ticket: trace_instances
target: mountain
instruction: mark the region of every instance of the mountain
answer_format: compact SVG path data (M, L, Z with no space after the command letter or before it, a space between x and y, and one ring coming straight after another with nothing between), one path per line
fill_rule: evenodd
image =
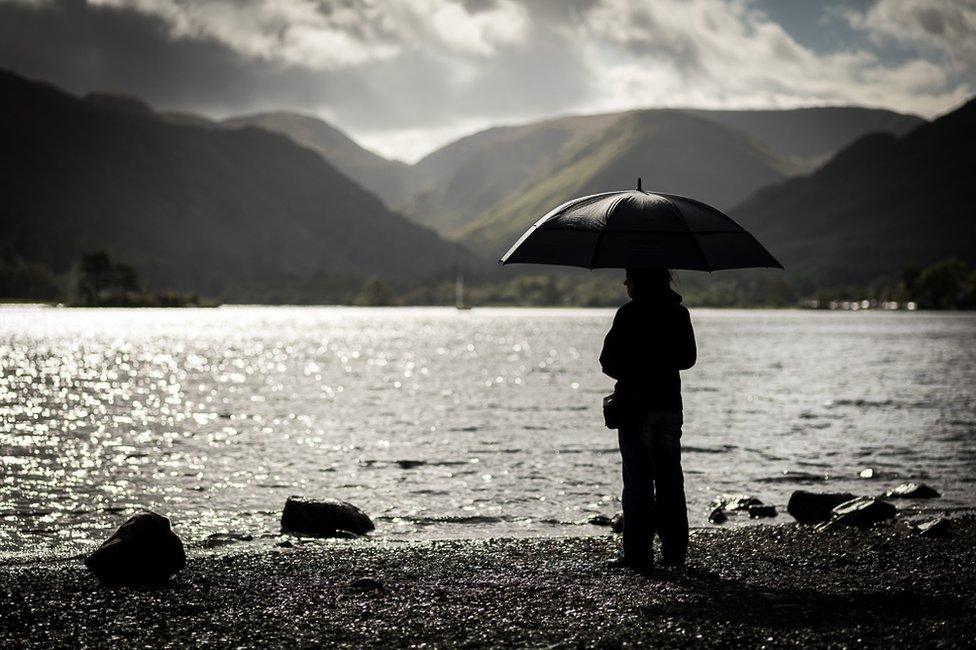
M506 205L523 201L523 196L547 181L561 161L584 146L599 146L599 133L636 114L649 119L656 111L633 111L621 113L566 117L518 126L492 128L458 140L434 152L415 165L417 187L426 187L400 208L409 217L450 237L465 237L493 212L504 211ZM793 110L724 111L677 109L681 113L716 124L747 139L769 156L768 165L789 176L809 172L840 148L862 135L878 130L902 134L924 121L919 118L887 111L852 107L827 107ZM701 176L699 184L680 183L697 196L717 180ZM647 172L635 168L603 190L634 182L628 178ZM761 186L742 184L738 199L742 199ZM695 132L683 131L688 147L695 150ZM769 178L760 174L755 180L780 180L782 176ZM559 195L552 207L572 196ZM659 188L675 190L648 178Z
M616 120L617 114L562 118L520 126L493 128L461 139L445 146L418 162L415 166L418 175L430 188L416 195L402 210L407 216L446 235L455 234L474 219L504 200L512 197L536 180L548 174L566 149L578 145Z
M0 71L0 142L0 230L3 241L26 261L44 264L62 273L84 254L101 250L134 267L155 287L188 290L219 296L238 283L283 283L322 275L416 277L471 260L470 252L389 211L375 195L361 188L317 154L280 135L252 127L236 129L208 128L171 120L118 101L84 101L46 85Z
M643 177L645 188L694 197L721 208L734 205L762 186L782 180L794 172L790 164L755 141L728 127L681 110L637 110L623 115L604 128L566 148L546 173L524 189L481 215L458 231L459 239L473 249L488 255L499 255L535 220L560 203L577 196L634 186L638 175Z
M976 185L973 181L974 147L976 143L976 99L959 108L900 137L887 133L867 135L839 152L830 162L810 176L792 179L762 190L730 212L734 217L754 232L794 276L814 278L825 283L859 283L896 275L906 267L927 265L948 256L958 256L971 264L976 263Z
M880 109L844 106L840 107L820 107L780 110L708 110L686 109L689 113L736 129L761 142L780 156L791 159L806 172L813 171L837 151L865 134L876 132L886 132L900 136L925 123L923 118Z
M407 200L412 191L415 173L410 166L402 162L388 160L363 148L342 132L318 118L291 112L269 112L236 117L223 121L222 125L233 128L247 126L258 127L287 136L297 143L314 150L342 172L365 188L378 195L389 206L396 206Z

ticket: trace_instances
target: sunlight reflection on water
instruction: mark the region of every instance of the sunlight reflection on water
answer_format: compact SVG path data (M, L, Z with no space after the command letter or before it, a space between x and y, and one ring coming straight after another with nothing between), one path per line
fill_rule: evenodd
M139 506L167 513L188 542L227 532L274 535L285 496L298 493L346 499L364 508L378 523L377 535L399 538L604 532L579 521L618 510L619 464L614 432L603 429L599 402L612 385L595 362L613 311L560 309L399 309L232 307L209 310L72 310L37 307L0 308L0 461L0 555L30 547L77 553ZM706 504L719 492L748 492L780 506L798 487L876 493L904 479L923 479L944 492L936 507L973 505L976 415L976 314L694 310L700 349L699 364L683 375L685 400L684 461L692 525L705 525ZM867 482L857 476L864 467L874 467L879 477Z

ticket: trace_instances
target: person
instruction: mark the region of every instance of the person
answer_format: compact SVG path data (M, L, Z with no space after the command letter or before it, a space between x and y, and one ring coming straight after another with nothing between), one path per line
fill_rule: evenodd
M622 461L623 486L622 501L624 520L622 557L615 562L645 572L653 567L653 542L655 530L661 542L662 566L682 566L686 558L688 542L688 523L682 473L680 441L683 416L679 371L690 368L696 363L697 349L689 312L681 303L682 297L671 288L672 274L668 269L627 269L625 283L631 301L619 308L604 342L600 360L603 373L616 380L614 395L624 415L617 433Z

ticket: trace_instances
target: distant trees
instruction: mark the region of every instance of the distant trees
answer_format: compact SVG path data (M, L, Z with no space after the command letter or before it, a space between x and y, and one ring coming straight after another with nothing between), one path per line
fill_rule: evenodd
M7 299L30 300L55 300L62 292L63 288L61 279L48 267L40 263L26 261L6 246L0 248L0 298Z
M976 271L963 261L957 258L948 258L923 269L906 271L904 278L907 294L914 297L920 307L928 309L976 309Z
M83 255L77 269L76 278L76 294L82 304L89 306L100 305L110 301L117 301L118 297L127 293L139 293L138 273L129 265L112 262L108 254L104 252L90 254Z

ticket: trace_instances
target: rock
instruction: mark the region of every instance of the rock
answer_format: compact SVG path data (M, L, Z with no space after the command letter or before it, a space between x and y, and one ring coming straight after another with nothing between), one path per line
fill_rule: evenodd
M894 518L896 514L896 509L894 505L872 497L863 496L853 499L836 506L832 511L831 525L837 525L861 528L866 528L883 521Z
M937 498L941 496L939 492L933 488L923 483L908 482L886 491L883 498L910 498L914 499Z
M721 508L726 512L745 510L754 505L763 505L763 502L757 498L742 494L719 494L712 502L710 507L715 508Z
M776 517L778 514L775 506L769 505L753 505L748 508L749 517L753 519L758 518Z
M601 514L592 516L588 519L587 519L586 523L593 525L600 526L612 526L612 520L610 517Z
M354 580L347 584L346 586L348 590L360 592L367 592L371 591L384 590L384 586L382 582L377 579L370 577L362 577Z
M708 517L708 521L715 524L721 524L725 523L728 519L723 507L719 506L714 508L711 512Z
M951 520L941 517L930 521L918 524L917 529L922 536L929 537L943 537L949 535L951 528Z
M855 495L847 493L818 493L801 490L797 490L792 493L787 506L788 513L801 523L810 524L825 522L831 518L833 509L840 504L854 499Z
M396 463L400 468L405 469L412 469L421 466L426 465L426 461L420 460L397 460Z
M154 584L165 583L169 577L185 567L186 557L182 540L173 532L169 519L154 512L145 511L132 516L108 539L85 559L86 566L100 579L106 582L125 584Z
M623 533L624 527L624 516L622 512L617 512L613 517L611 521L611 528L613 532L618 533Z
M373 531L375 527L372 521L362 510L350 503L334 499L317 500L309 499L299 496L291 496L286 500L281 521L281 532L318 537L342 537L357 536Z

